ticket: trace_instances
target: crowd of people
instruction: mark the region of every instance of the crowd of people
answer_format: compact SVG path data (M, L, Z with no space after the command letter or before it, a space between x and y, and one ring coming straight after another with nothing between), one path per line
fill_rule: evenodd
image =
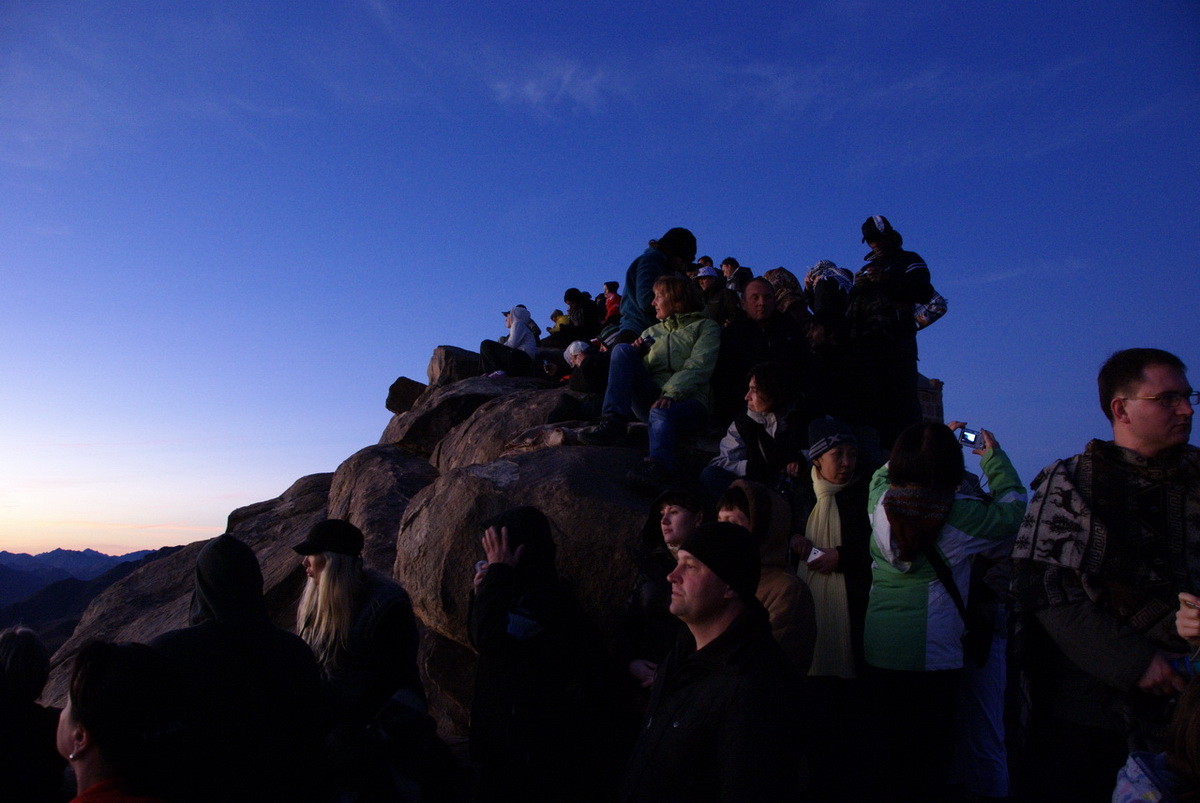
M362 568L362 531L342 519L318 522L295 547L307 575L292 634L270 623L254 551L227 533L198 552L189 627L163 634L147 645L92 642L74 656L66 707L59 713L37 706L50 662L36 634L22 627L0 633L0 788L22 800L65 800L68 781L82 802L172 800L1184 800L1200 798L1200 452L1189 444L1196 393L1179 358L1160 349L1132 348L1114 353L1098 371L1098 396L1113 436L1044 469L1027 490L993 432L920 419L915 333L946 311L923 262L881 215L861 226L871 251L856 275L822 260L800 279L781 267L758 276L735 260L696 259L695 237L673 228L630 264L621 298L610 281L596 300L572 287L549 337L597 423L582 431L585 444L621 443L634 418L648 422L648 455L625 480L653 498L644 527L626 536L635 570L613 639L606 638L557 566L554 527L541 509L518 506L482 523L466 624L478 661L470 720L469 757L454 754L437 738L417 667L418 629L408 595L396 581ZM480 349L489 372L544 375L549 355L527 308L507 310L508 338ZM681 461L680 438L710 425L724 433L717 456L700 468ZM978 456L982 477L966 469L965 451Z

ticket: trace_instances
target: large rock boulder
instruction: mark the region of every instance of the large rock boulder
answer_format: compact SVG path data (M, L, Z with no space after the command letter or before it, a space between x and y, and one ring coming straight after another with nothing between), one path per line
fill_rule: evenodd
M482 359L479 353L453 346L442 345L435 348L427 369L428 386L432 388L450 384L482 373Z
M427 386L414 380L402 376L397 378L390 387L386 401L385 406L390 412L398 414L410 410L415 402L425 390Z
M491 399L529 390L550 388L555 385L548 380L524 377L475 377L444 386L430 386L411 410L394 416L380 439L380 444L399 445L416 454L428 456L443 437L473 414L478 408Z
M51 678L42 699L59 706L64 701L71 659L86 640L94 638L115 641L147 642L164 632L187 625L197 556L206 541L198 541L141 568L112 585L92 601L70 639L53 656ZM264 574L264 587L273 621L286 628L294 625L294 607L305 576L292 547L315 522L325 517L332 473L302 477L278 498L238 509L230 514L227 531L249 544L255 551Z
M430 461L442 473L459 467L490 462L506 451L513 440L533 427L546 424L569 396L569 391L561 388L550 390L538 390L524 391L493 399L483 404L466 420L452 429L434 448Z
M461 644L469 644L466 626L467 603L476 561L483 557L479 541L484 520L517 505L534 505L548 515L558 550L559 573L573 584L583 603L607 633L613 632L631 585L634 568L625 544L643 525L650 502L626 489L619 480L640 459L637 453L628 449L570 446L515 455L486 464L464 467L445 474L414 496L400 524L395 573L411 594L417 615L433 630Z
M435 479L438 473L428 462L395 446L375 445L360 450L341 464L334 475L328 498L328 517L344 519L353 523L363 531L365 537L364 566L390 575L395 561L396 536L402 515L412 496Z

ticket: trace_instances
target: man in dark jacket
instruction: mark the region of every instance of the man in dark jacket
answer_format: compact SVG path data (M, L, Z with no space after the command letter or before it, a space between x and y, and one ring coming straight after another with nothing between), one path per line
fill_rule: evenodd
M730 523L704 524L679 547L677 566L668 577L672 585L671 612L687 626L657 674L647 715L625 774L621 794L622 800L782 800L796 797L801 727L796 717L795 693L799 680L789 670L784 654L772 637L767 614L755 596L760 571L758 546L749 531Z
M321 766L321 741L327 720L316 659L303 640L270 624L262 591L263 579L255 554L248 545L227 533L208 542L198 555L189 627L164 633L152 642L184 683L177 691L187 717L174 752L182 763L176 776L180 784L180 799L209 801L320 800L322 786L314 769Z
M902 249L903 239L884 216L874 215L862 224L863 241L873 250L866 256L867 264L856 274L847 312L852 340L856 346L863 374L871 384L872 422L879 430L885 448L889 448L899 432L921 420L921 410L917 392L917 357L915 305L927 303L934 294L928 267L918 254Z
M770 362L779 363L794 371L798 379L797 406L805 416L808 409L804 394L809 382L809 351L804 331L791 316L778 312L775 291L770 282L761 277L752 279L746 285L742 302L743 316L734 319L721 330L721 344L713 379L715 424L725 429L736 415L745 410L744 398L747 391L750 370L761 363Z

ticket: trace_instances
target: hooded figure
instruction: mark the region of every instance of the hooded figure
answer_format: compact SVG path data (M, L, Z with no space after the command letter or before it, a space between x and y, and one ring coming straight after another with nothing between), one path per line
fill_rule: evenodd
M601 637L573 595L559 580L555 567L555 547L548 520L539 509L527 506L510 510L485 524L484 545L504 534L507 552L488 551L490 563L470 602L468 615L471 641L479 656L471 718L471 753L480 763L480 787L483 799L611 799L611 761L611 687Z
M184 710L181 742L173 752L180 760L178 798L185 800L312 800L320 797L320 784L313 783L311 769L320 759L320 746L326 720L318 667L312 652L300 638L275 627L269 620L262 592L263 578L254 552L243 542L226 533L205 544L198 557L190 620L192 626L163 634L152 642L182 680L177 696Z

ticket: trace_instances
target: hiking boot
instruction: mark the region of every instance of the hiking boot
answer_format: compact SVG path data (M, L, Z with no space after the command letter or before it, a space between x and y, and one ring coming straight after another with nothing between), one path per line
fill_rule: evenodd
M646 458L624 476L624 485L637 492L649 496L657 496L673 479L673 473L661 462L650 458Z
M601 419L600 423L589 431L580 431L580 440L584 443L590 445L604 446L611 445L626 434L626 424L618 419L606 416Z

